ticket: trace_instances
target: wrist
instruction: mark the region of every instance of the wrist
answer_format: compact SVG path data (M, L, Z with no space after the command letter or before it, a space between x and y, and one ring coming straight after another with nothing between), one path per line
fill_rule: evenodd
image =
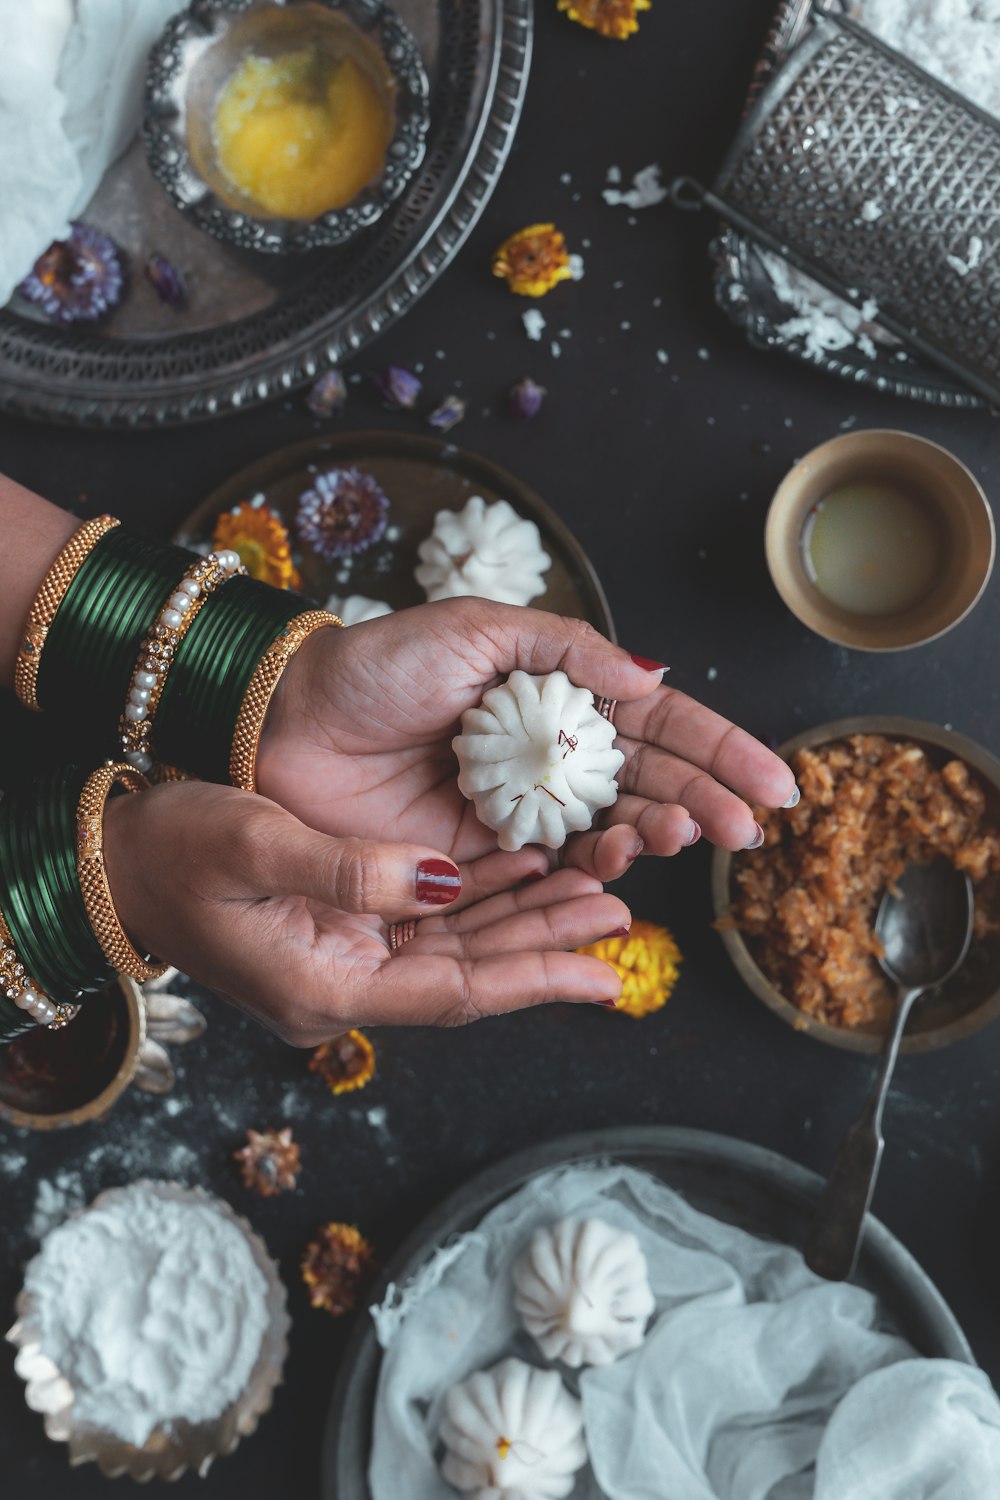
M282 801L283 765L290 743L299 747L310 738L319 721L317 708L325 699L325 683L329 680L333 654L343 647L344 630L332 627L319 630L306 639L290 661L275 690L264 719L257 752L256 773L256 791L276 801Z

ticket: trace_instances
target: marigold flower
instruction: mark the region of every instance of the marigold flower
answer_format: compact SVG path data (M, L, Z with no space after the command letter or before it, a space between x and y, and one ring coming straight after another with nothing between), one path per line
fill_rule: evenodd
M651 9L651 0L557 0L557 9L566 14L568 18L606 38L625 40L639 28L638 13Z
M252 1129L247 1130L247 1145L234 1153L234 1159L240 1163L243 1183L263 1197L274 1196L285 1190L293 1190L301 1167L300 1147L293 1141L291 1127L285 1127L279 1131L258 1132Z
M635 1018L641 1018L663 1007L677 982L682 955L671 933L666 928L641 920L635 920L627 936L605 939L577 950L581 954L596 957L609 964L623 980L623 990L617 1009Z
M264 504L242 501L238 506L218 517L212 538L214 549L235 549L251 577L280 588L297 589L301 587L301 578L292 560L289 534L279 516Z
M493 274L507 281L511 291L519 295L541 297L562 280L572 279L572 272L563 234L551 224L534 224L516 233L503 242L494 255L492 263Z
M318 1074L325 1080L333 1094L338 1095L363 1088L375 1074L375 1049L366 1035L359 1030L349 1030L316 1048L308 1064L309 1070Z
M353 1311L376 1266L376 1258L372 1247L354 1226L340 1223L329 1223L321 1227L306 1249L301 1265L303 1279L308 1289L311 1305L325 1310L333 1316L340 1316Z

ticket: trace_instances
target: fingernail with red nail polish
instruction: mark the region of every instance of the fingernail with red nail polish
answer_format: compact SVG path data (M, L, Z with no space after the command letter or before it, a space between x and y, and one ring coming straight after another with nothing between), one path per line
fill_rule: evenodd
M603 999L592 1002L602 1007L615 1010L618 1010L618 1001L610 999Z
M757 822L754 823L755 831L754 838L744 847L748 850L754 850L760 847L764 842L765 837L763 829Z
M543 880L548 872L534 871L523 877L521 883L523 885L534 883L538 881Z
M441 905L450 904L460 895L462 887L461 876L457 867L449 861L435 858L427 858L418 863L416 875L416 898L421 904Z
M683 847L689 847L698 841L701 837L702 831L699 825L693 820L690 821L688 836L683 841Z
M605 941L612 938L625 937L630 934L630 928L626 926L622 926L604 935L600 941Z
M664 664L649 658L636 654L630 654L632 662L644 670L649 671L668 671L669 667Z

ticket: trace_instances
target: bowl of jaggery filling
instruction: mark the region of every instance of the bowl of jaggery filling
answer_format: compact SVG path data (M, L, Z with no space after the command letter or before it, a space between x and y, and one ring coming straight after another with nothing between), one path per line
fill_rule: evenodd
M942 855L971 877L975 901L974 936L968 959L950 982L925 996L914 1009L901 1048L907 1054L931 1050L969 1036L1000 1015L1000 760L959 732L904 717L860 716L823 725L796 736L777 751L795 770L802 797L794 809L755 811L765 833L764 847L752 852L715 851L711 872L716 926L740 976L772 1011L799 1031L841 1048L872 1053L880 1049L895 995L879 966L875 919L884 892L911 862L924 863Z

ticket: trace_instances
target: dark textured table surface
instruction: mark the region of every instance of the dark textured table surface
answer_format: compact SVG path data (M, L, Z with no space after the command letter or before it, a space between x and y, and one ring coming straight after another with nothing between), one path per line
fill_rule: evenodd
M711 223L658 206L633 214L600 198L608 166L710 175L734 127L771 0L657 1L628 45L604 43L555 15L554 0L542 0L526 111L511 161L481 223L451 269L409 316L357 362L357 370L423 361L428 390L461 390L470 412L455 438L519 473L570 523L600 570L623 644L672 664L671 681L760 734L780 740L808 725L859 712L899 712L953 725L1000 752L998 683L990 668L1000 617L996 582L964 625L932 647L881 658L846 652L813 637L785 611L768 581L761 542L765 510L776 484L797 456L844 425L905 427L951 447L991 489L1000 471L1000 434L990 414L944 412L882 397L747 347L712 304L705 248ZM669 863L642 862L621 888L636 914L671 925L686 956L681 984L666 1010L643 1022L561 1006L443 1034L395 1031L378 1035L379 1075L366 1092L333 1100L297 1054L207 996L208 1036L174 1055L181 1076L171 1105L132 1091L105 1123L47 1140L0 1127L0 1307L10 1310L36 1232L60 1207L145 1173L207 1184L249 1215L282 1265L294 1320L286 1382L258 1433L202 1481L186 1477L174 1493L221 1497L316 1496L323 1415L346 1329L307 1307L296 1264L313 1227L329 1218L357 1222L386 1256L439 1198L479 1169L528 1144L573 1130L636 1123L684 1124L744 1137L822 1171L870 1083L871 1063L799 1037L764 1010L736 978L710 925L709 848L699 846ZM1000 1079L1000 1028L933 1055L901 1062L892 1094L877 1212L937 1281L994 1381L1000 1378L1000 1316L995 1269L1000 1232L1000 1116L992 1097ZM248 415L185 431L106 435L0 422L0 467L55 500L91 513L103 508L166 536L198 499L239 466L318 429L296 397ZM17 1500L39 1493L68 1500L104 1495L110 1484L90 1467L73 1472L24 1403L9 1355L0 1359L0 1495ZM585 258L586 276L543 301L547 339L527 342L518 301L488 275L489 251L516 226L553 217ZM246 1129L289 1121L303 1143L305 1169L295 1194L265 1204L244 1193L229 1157ZM551 392L539 419L519 426L501 415L505 388L528 372ZM343 425L359 428L387 423L374 395L355 386ZM29 732L8 708L9 747ZM420 419L399 415L390 425L417 431Z

